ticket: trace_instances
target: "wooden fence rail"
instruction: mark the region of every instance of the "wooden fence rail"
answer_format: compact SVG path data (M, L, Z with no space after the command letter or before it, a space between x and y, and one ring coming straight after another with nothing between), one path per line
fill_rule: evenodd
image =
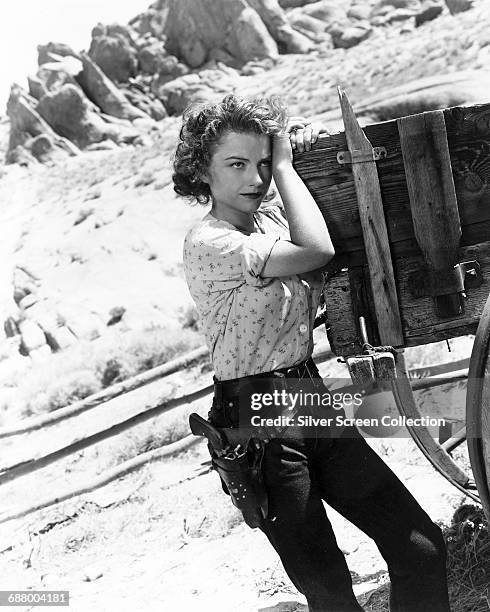
M0 514L0 524L15 519L21 518L33 512L73 498L92 491L105 485L142 467L150 462L165 459L176 453L189 449L202 440L196 436L190 435L180 440L157 449L143 453L120 464L106 471L94 478L90 479L62 492L55 495L51 494L39 500L34 504L29 504L6 510ZM203 471L194 469L192 473L196 475ZM210 471L204 468L204 472Z
M160 415L172 409L195 401L210 395L213 391L213 385L209 385L185 395L174 398L156 406L146 408L141 412L123 421L81 439L76 439L64 446L47 454L27 459L16 464L4 467L0 472L0 485L6 483L51 464L60 459L120 433L142 422ZM440 376L429 377L420 379L415 379L412 384L412 390L418 390L438 386L449 383L453 383L467 378L467 370L463 369ZM343 392L347 391L352 387L346 387ZM321 359L317 358L316 362L320 363ZM376 394L376 390L371 394Z
M151 369L102 390L70 405L47 414L30 418L10 427L0 428L0 439L11 436L22 434L41 429L46 426L56 424L67 418L73 417L98 406L103 403L164 377L191 366L210 356L207 347L200 347L182 356Z
M198 400L210 395L213 390L213 385L209 385L182 396L176 397L138 413L125 420L83 438L74 440L68 444L48 454L24 460L17 464L3 469L0 474L0 485L14 480L24 475L35 471L53 463L57 460L79 451L101 441L105 440L133 427L138 424L167 412L175 408Z

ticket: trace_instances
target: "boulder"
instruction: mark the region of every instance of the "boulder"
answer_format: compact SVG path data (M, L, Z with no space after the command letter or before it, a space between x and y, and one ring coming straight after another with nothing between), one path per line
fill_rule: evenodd
M292 28L283 10L280 6L277 0L248 0L248 4L255 10L265 24L269 32L277 43L279 51L283 53L307 53L315 48L312 42L301 33Z
M77 342L76 336L72 333L68 327L64 326L52 328L49 330L44 330L47 343L53 352L59 351L67 348L73 345Z
M297 12L319 19L329 24L345 22L347 21L346 9L335 0L320 0L302 7L301 9L294 9L288 13L289 16Z
M417 12L415 16L415 22L417 27L428 21L433 20L441 14L443 10L442 0L440 2L429 0L424 2L421 7Z
M130 26L117 23L107 24L105 33L111 37L118 37L125 38L131 46L135 46L135 34Z
M56 157L56 148L51 138L46 134L42 134L30 140L28 147L30 149L31 153L36 160L42 163L46 163L55 159Z
M76 76L81 72L83 67L81 61L72 57L61 58L61 61L51 62L47 62L40 66L36 75L36 83L40 82L41 86L39 90L44 94L50 91L54 91L61 88L64 84L71 84L78 87ZM42 96L34 96L39 100Z
M264 23L255 10L244 0L168 0L168 13L164 29L167 50L193 68L201 66L209 59L210 49L223 49L241 64L256 58L277 57L278 51L276 43L269 33Z
M53 54L63 57L72 56L72 57L80 59L79 54L74 51L70 46L64 43L50 42L45 45L37 45L38 57L38 65L40 66L45 63L51 62L53 59Z
M147 117L146 113L134 107L117 87L92 60L86 53L82 53L83 70L78 79L83 89L88 96L103 112L119 118L131 120L140 117Z
M32 351L46 345L46 338L42 329L38 324L31 320L25 319L19 323L19 328L21 335L21 346L25 353L29 354Z
M155 99L152 94L143 92L133 87L125 87L124 92L129 101L136 107L145 112L148 116L157 121L166 117L167 113L162 103L159 99ZM148 121L145 119L136 119L133 121Z
M59 136L36 110L37 103L35 99L30 96L19 86L14 84L11 89L10 97L7 103L7 113L10 119L10 132L8 150L6 158L7 163L15 163L25 158L28 162L30 157L35 158L29 154L24 156L20 149L29 141L34 137L44 134L50 137L53 142L58 147L71 155L74 155L80 152L78 148L68 140Z
M412 9L405 9L401 8L399 9L395 9L387 14L383 19L383 23L392 23L396 22L403 21L414 18L417 15L416 10Z
M159 39L162 39L167 13L167 11L157 10L153 5L148 10L135 17L129 21L129 25L137 32L142 35L150 33Z
M371 16L382 14L386 14L393 9L418 9L420 6L420 0L378 0L373 6L371 10Z
M127 82L129 78L136 76L138 63L136 51L130 44L126 37L121 34L117 36L104 35L93 37L88 54L91 59L99 66L106 76L115 82Z
M99 142L105 138L105 123L97 114L90 110L88 101L80 88L71 84L67 84L57 90L48 93L39 101L37 109L40 114L56 132L73 142L80 148L84 148L94 142Z
M39 77L30 75L27 77L28 83L28 87L29 95L38 100L48 92L44 84Z
M452 15L468 10L472 8L475 0L445 0L447 6L449 10Z
M329 32L332 38L334 48L349 48L358 44L367 38L368 38L372 31L371 27L368 23L358 22L358 25L341 24L337 24L328 29Z
M11 338L16 336L20 333L19 330L16 318L12 316L8 316L4 321L4 332L6 338Z
M350 7L347 11L347 18L352 20L365 20L369 19L371 12L371 7L368 5L355 5Z
M135 47L135 41L137 37L136 32L128 24L127 26L117 23L106 25L99 22L92 30L91 35L93 40L94 39L100 36L119 37L125 39L131 46Z
M167 53L164 46L161 41L156 41L156 40L140 49L138 56L138 61L140 69L143 73L150 74L152 75L159 72L168 54Z
M316 0L279 0L279 3L281 7L285 8L289 8L300 7L308 4L315 3Z
M160 87L158 95L169 115L174 115L181 114L191 102L199 101L212 100L217 98L217 92L206 84L202 82L197 74L191 74L173 80Z
M320 34L325 32L327 25L325 22L309 15L300 12L296 12L290 16L290 22L292 26L296 29L303 31L304 33L308 32L316 34Z

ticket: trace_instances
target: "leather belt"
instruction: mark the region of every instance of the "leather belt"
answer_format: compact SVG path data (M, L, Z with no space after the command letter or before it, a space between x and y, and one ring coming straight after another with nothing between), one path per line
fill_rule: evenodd
M253 385L254 381L258 382L262 379L270 378L297 379L309 379L313 381L317 381L320 386L322 380L317 367L312 358L310 358L294 366L287 368L282 368L268 372L222 381L218 381L214 376L214 396L217 403L219 405L228 398L237 396L243 388ZM285 386L287 386L287 380L283 380Z

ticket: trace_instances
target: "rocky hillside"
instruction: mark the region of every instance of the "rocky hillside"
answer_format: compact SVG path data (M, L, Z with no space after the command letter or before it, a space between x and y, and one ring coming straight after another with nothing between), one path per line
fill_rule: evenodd
M28 92L14 84L7 106L10 123L10 135L6 163L28 163L36 160L44 162L88 150L111 149L118 145L144 143L146 133L157 127L157 122L169 115L178 115L191 100L207 98L236 87L240 76L251 75L277 65L281 54L319 55L326 59L339 60L336 49L350 49L371 38L384 37L394 29L404 36L445 14L457 15L472 8L472 0L356 0L350 2L292 0L158 0L144 13L137 16L127 24L96 25L92 31L89 52L78 52L59 41L38 46L38 72L28 77ZM342 65L342 75L350 72Z
M179 128L179 115L190 101L220 97L229 90L249 95L280 94L287 98L291 113L322 117L332 126L338 121L336 84L343 84L363 121L382 120L412 112L490 99L490 86L486 68L490 63L490 0L355 0L341 4L336 1L277 0L159 0L127 25L95 25L88 52L80 53L57 41L39 46L39 71L28 79L29 91L13 85L8 105L8 119L0 122L0 152L5 152L6 165L0 168L0 217L4 233L0 248L3 265L0 280L1 334L0 373L31 363L27 356L43 361L61 350L104 335L107 331L190 326L194 321L180 263L182 238L187 228L204 212L198 207L190 207L175 197L172 189L170 160Z

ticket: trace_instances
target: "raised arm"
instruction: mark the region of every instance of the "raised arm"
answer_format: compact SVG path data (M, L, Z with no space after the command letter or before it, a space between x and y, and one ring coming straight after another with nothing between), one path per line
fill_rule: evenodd
M284 205L289 225L291 240L279 240L275 244L261 274L262 277L278 277L307 272L324 266L334 256L334 250L326 223L315 201L293 166L292 145L301 150L310 143L315 141L318 135L318 130L298 121L301 128L291 136L288 131L273 138L272 168L274 180ZM294 125L294 121L288 125L289 131Z

